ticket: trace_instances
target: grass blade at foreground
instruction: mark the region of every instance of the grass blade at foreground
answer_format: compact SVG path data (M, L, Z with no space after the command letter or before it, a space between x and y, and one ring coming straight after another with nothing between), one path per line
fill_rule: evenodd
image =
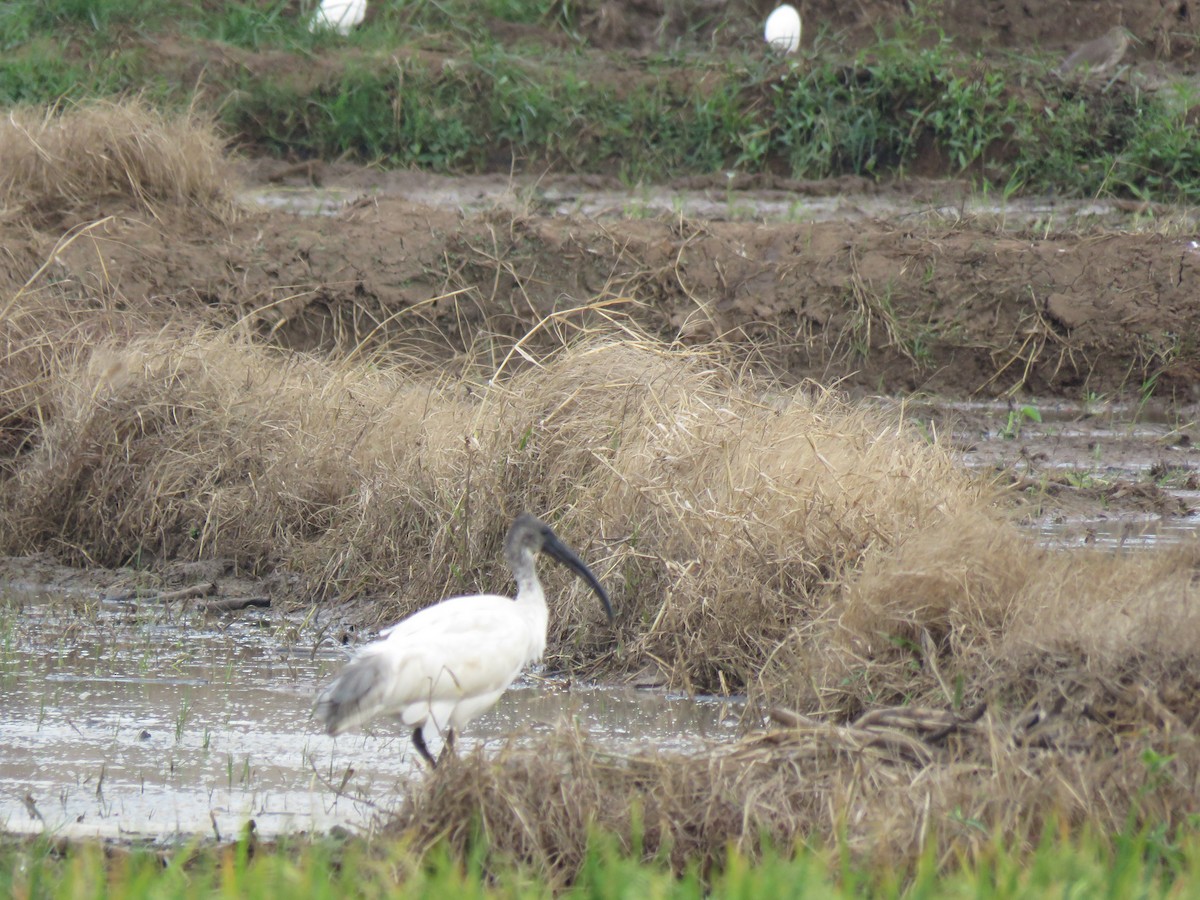
M837 853L801 848L791 855L767 851L756 861L735 853L705 879L693 869L679 876L658 860L644 860L624 850L608 835L596 835L585 866L572 886L555 885L516 867L484 872L475 863L459 864L440 848L417 858L402 843L324 840L275 845L188 846L174 851L108 846L94 843L64 844L45 839L0 845L0 893L13 898L102 897L143 898L227 896L270 899L285 890L307 898L375 896L486 898L691 898L848 897L857 896L927 898L972 896L994 898L1041 896L1178 897L1195 895L1200 852L1194 836L1167 844L1154 834L1121 835L1111 842L1093 837L1074 839L1050 829L1036 850L1021 853L997 846L980 861L953 860L942 871L926 853L914 874L841 863Z

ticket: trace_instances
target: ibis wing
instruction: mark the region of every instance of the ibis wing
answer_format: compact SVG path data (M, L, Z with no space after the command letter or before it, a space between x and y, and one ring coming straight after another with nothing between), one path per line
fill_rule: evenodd
M376 654L363 653L355 657L343 670L334 681L319 694L314 713L330 735L336 735L372 719L382 711L382 704L386 695L386 685L392 674L386 660Z
M389 629L384 638L364 647L318 699L316 715L334 735L380 715L393 715L412 726L420 726L431 716L439 728L461 724L488 708L531 659L537 644L529 621L512 600L492 594L451 599L420 611Z

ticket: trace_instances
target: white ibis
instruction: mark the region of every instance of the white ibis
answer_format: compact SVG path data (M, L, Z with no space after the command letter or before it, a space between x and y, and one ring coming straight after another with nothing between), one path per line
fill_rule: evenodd
M554 534L550 526L524 512L515 519L506 539L505 558L517 582L516 600L493 593L449 598L413 614L382 632L379 639L363 647L318 697L314 713L332 736L382 715L393 716L412 729L412 741L431 768L437 765L426 744L426 729L432 727L445 738L445 750L452 750L454 733L492 707L526 665L541 658L546 644L548 612L543 589L535 570L535 557L542 551L580 574L599 597L611 623L613 614L608 594L584 562Z
M366 14L367 0L323 0L309 24L309 31L315 31L321 29L333 29L345 35L362 22Z
M775 9L767 18L764 31L765 40L772 48L785 54L795 52L799 46L802 28L800 15L796 9L789 4L784 4Z

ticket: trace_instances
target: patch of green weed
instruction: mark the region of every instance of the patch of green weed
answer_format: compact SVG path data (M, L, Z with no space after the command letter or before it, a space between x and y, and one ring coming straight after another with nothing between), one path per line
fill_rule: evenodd
M215 108L239 143L252 151L303 157L342 157L443 171L507 171L510 166L615 172L631 183L732 170L815 179L848 174L879 178L912 170L966 173L1008 196L1018 190L1179 200L1200 196L1200 143L1186 117L1190 98L1169 91L1147 94L1120 80L1097 87L1064 83L1022 60L964 55L937 27L938 18L923 12L850 58L836 40L821 35L805 59L782 61L748 49L701 56L679 44L635 61L596 50L578 33L580 8L547 0L447 0L381 8L349 36L309 31L306 15L291 1L164 5L145 0L16 0L0 7L0 103L52 104L63 100L150 90L157 103L181 106L193 103L194 82L142 62L149 49L174 31L195 44L199 60L211 43L276 54L269 65L232 65L219 54L205 72L201 101ZM532 27L502 39L497 20L550 29L558 38Z
M108 886L106 896L141 897L221 895L253 898L277 896L281 888L304 897L381 896L504 898L658 897L691 900L706 897L842 897L867 896L921 898L979 896L998 898L1041 896L1188 896L1195 890L1200 869L1200 848L1190 831L1164 828L1103 838L1092 835L1072 836L1049 824L1035 848L1019 851L997 842L983 846L973 858L957 857L940 866L931 851L921 854L910 867L897 869L854 860L852 853L803 848L784 853L765 844L753 857L731 849L721 865L703 875L694 865L674 873L663 858L647 859L609 835L597 834L572 883L564 889L511 861L498 870L487 869L483 853L459 861L442 846L418 856L401 841L285 840L269 846L246 835L226 846L197 843L174 850L143 847L106 849L97 843L62 844L50 839L8 840L0 847L0 890L7 896L42 898L99 895L97 885Z

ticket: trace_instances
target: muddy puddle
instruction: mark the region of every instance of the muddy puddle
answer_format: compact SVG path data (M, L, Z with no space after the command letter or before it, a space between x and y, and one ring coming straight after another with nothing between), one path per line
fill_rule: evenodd
M1088 546L1113 549L1157 548L1195 539L1200 531L1200 436L1196 426L1198 410L1160 404L1023 400L1011 401L906 402L906 416L951 442L968 468L1012 480L1040 509L1021 522L1045 545L1059 547Z
M567 177L540 179L487 175L446 177L421 173L359 171L342 179L331 177L318 186L270 184L247 191L242 198L247 205L306 215L335 215L347 207L385 197L398 197L425 206L474 214L499 209L542 215L583 217L604 220L674 216L713 221L748 222L850 222L882 219L901 223L906 220L982 218L1000 228L1058 230L1091 227L1128 227L1132 221L1151 212L1149 206L1117 200L1081 200L1046 197L997 198L950 183L916 192L854 189L829 191L829 184L819 193L788 189L750 189L738 186L742 179L730 172L726 184L699 188L660 186L594 186L585 179Z
M322 639L320 623L249 611L237 615L208 617L153 603L109 602L90 596L51 596L39 589L0 588L0 678L5 702L0 707L0 828L8 832L169 840L187 835L234 836L251 819L262 836L345 827L369 830L402 801L408 782L422 773L405 731L386 722L373 725L368 733L330 738L317 732L309 713L314 692L344 662L347 652ZM615 748L648 745L677 749L737 733L737 704L619 687L580 687L530 676L505 695L494 711L474 723L461 740L462 750L484 742L537 741L539 733L566 720L575 722L595 741Z

